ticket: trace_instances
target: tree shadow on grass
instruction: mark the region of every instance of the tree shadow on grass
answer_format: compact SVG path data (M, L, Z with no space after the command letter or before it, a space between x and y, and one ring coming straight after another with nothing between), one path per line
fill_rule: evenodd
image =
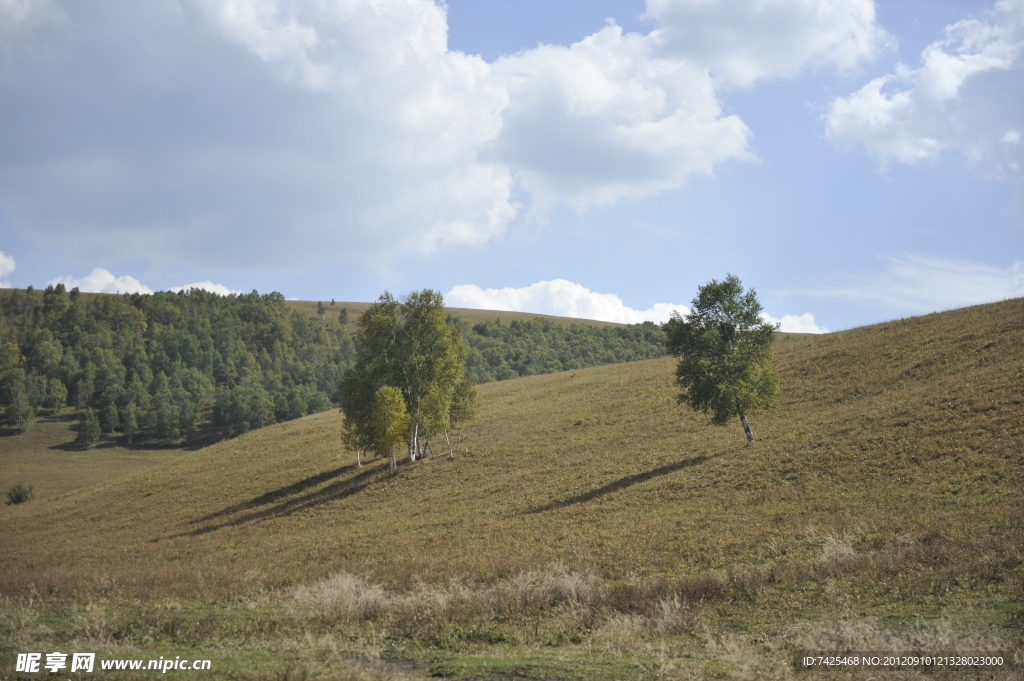
M246 502L229 507L192 521L190 524L203 526L168 537L173 538L206 534L226 527L235 526L279 516L286 516L338 499L342 499L358 493L382 475L386 475L387 461L375 465L367 464L366 470L353 477L337 480L324 487L317 487L356 469L356 465L348 465L318 474L284 487L265 493Z
M524 514L534 514L565 507L575 504L587 502L596 498L660 476L669 474L678 470L699 465L709 460L713 456L698 456L662 466L658 468L622 478L613 482L587 492L566 499L553 501L544 505L524 512Z

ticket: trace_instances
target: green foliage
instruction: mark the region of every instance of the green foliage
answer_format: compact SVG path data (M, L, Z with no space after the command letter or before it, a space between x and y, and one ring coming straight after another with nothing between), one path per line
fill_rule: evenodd
M762 320L759 315L762 309L752 288L746 294L739 279L731 274L722 282L714 280L699 288L697 297L692 300L693 310L684 318L675 313L663 327L671 353L680 358L676 370L676 384L681 389L678 400L709 416L714 424L724 424L735 416L743 417L745 412L771 406L775 402L779 390L777 377L770 365L777 326Z
M471 378L459 382L456 386L451 398L449 413L451 425L455 427L459 427L464 424L472 422L477 416L477 401L475 388Z
M340 379L352 361L355 349L348 334L339 327L288 308L281 293L220 296L199 290L171 293L84 296L57 284L42 291L16 290L0 292L0 407L12 423L20 428L44 405L56 411L68 402L80 410L94 409L103 431L125 430L129 406L136 421L129 439L148 438L169 443L195 440L205 433L230 436L279 421L325 410L340 399Z
M389 456L394 470L395 458L395 449L403 443L409 432L411 420L402 391L398 387L388 386L382 386L377 391L374 397L369 427L370 439L373 444L372 451L379 456Z
M507 324L499 320L479 323L472 326L462 325L464 335L470 347L467 358L468 374L479 383L622 362L656 358L667 355L664 335L659 327L651 322L621 327L597 327L579 324L565 326L552 321L538 318L530 321L515 320Z
M8 505L14 505L26 502L33 498L33 487L31 486L26 487L21 483L17 483L8 490L7 493Z
M99 439L101 435L100 424L95 412L90 408L88 408L80 415L78 435L76 439L76 443L81 446L87 448L91 448Z
M17 395L8 407L9 420L20 429L24 429L28 421L35 413L27 395L23 392Z
M120 421L117 407L114 402L110 402L104 406L101 415L101 425L103 429L110 433L114 433L120 425Z
M54 378L48 381L47 394L47 401L52 411L56 412L63 408L68 397L68 390L59 379Z
M342 409L346 416L344 439L352 449L378 451L380 432L374 414L379 389L389 385L401 392L410 421L408 425L427 437L437 434L450 427L458 394L457 416L463 418L470 413L475 394L471 381L465 374L466 345L457 326L446 317L440 293L425 289L411 294L399 301L386 292L359 317L356 335L356 362L344 379Z
M123 414L122 427L123 433L127 441L128 445L131 445L138 431L138 425L136 415L136 409L134 404L129 403L125 409Z
M0 374L5 374L10 370L22 367L24 363L24 359L21 355L18 345L12 342L4 342L0 344Z

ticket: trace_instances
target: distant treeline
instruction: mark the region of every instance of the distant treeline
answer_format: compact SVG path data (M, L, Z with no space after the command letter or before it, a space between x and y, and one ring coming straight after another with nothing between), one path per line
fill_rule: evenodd
M60 284L38 291L33 289L0 291L0 406L10 425L21 427L40 410L58 411L70 405L82 413L81 435L98 425L103 432L120 434L127 439L171 443L232 436L254 429L328 409L341 403L341 379L354 360L355 352L345 309L327 314L323 304L312 317L288 306L280 293L221 296L197 289L179 293L84 295ZM467 373L478 383L665 356L665 339L660 327L650 322L622 327L565 326L549 320L467 323L449 316L449 323L457 325L468 342Z
M59 284L43 291L13 290L0 295L0 396L10 421L19 427L40 408L58 410L67 403L98 418L102 430L167 442L193 441L204 424L214 427L214 435L231 436L269 424L328 409L337 401L340 379L355 353L345 328L288 308L281 293L220 296L200 290L170 293L84 296Z
M566 326L539 318L528 321L515 320L507 324L501 321L483 322L463 330L471 349L467 357L467 372L479 383L531 375L571 370L600 365L661 357L667 354L664 334L659 326L651 322L620 327L597 327L579 324Z

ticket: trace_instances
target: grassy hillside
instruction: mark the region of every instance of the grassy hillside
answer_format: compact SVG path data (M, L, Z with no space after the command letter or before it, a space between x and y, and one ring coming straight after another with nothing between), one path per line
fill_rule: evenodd
M380 678L435 674L481 678L600 678L789 677L791 656L800 650L1021 650L1024 548L1024 300L1019 299L829 334L782 338L776 354L784 394L779 409L752 419L759 445L747 448L739 424L717 429L673 402L672 360L651 360L481 385L482 414L453 461L436 441L434 456L388 475L383 461L359 467L339 443L340 415L332 411L263 429L178 458L167 465L51 500L0 510L0 588L20 614L3 624L7 653L31 642L89 641L96 649L217 656L224 668L261 670L254 678L270 678L289 665L317 678ZM345 677L330 660L363 670ZM88 603L104 603L104 615L87 615Z
M32 486L37 501L46 503L78 489L89 487L163 464L185 453L186 449L166 447L127 448L121 445L123 438L105 434L94 449L83 451L74 444L77 419L73 410L69 409L58 415L46 415L34 418L26 430L20 432L9 428L0 431L0 491L7 491L13 484L22 483Z

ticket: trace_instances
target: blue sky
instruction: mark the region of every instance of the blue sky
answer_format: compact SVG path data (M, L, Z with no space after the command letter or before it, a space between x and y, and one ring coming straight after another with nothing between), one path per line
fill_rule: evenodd
M445 292L450 304L626 321L660 320L688 303L701 283L733 273L758 290L766 312L789 330L832 330L1024 294L1024 2L869 2L865 0L687 0L534 2L395 0L153 0L2 0L0 4L0 284L21 287L61 281L88 290L160 290L197 284L219 291L277 291L298 299L373 301L385 288L397 293L428 287Z

